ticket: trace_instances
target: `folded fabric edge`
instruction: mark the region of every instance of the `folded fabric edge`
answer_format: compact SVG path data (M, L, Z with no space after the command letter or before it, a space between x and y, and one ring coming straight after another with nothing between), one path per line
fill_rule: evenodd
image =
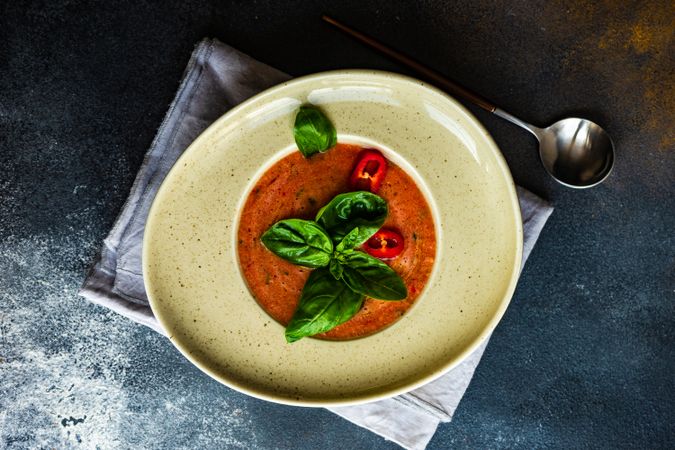
M112 288L113 286L114 276L103 268L101 258L99 257L77 294L93 303L111 310L138 323L144 325L167 337L166 331L161 326L153 314L149 306L141 305L130 301L113 293Z
M441 422L450 422L452 418L452 415L442 410L425 399L419 396L415 395L414 390L399 395L392 398L396 401L409 406L423 411Z
M521 271L524 266L525 262L529 256L538 240L541 233L550 216L553 212L554 208L550 203L524 188L517 186L517 194L523 222L523 232L524 236L523 249L523 256L521 266ZM532 238L527 239L528 235Z
M354 406L328 408L328 410L353 423L368 430L409 450L424 450L435 433L440 421L426 412L391 399L386 399L375 402Z

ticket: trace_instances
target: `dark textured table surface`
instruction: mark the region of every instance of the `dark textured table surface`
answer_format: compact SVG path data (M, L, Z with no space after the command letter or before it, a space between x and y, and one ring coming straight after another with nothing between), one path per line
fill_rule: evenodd
M598 188L578 192L556 185L541 169L532 137L519 129L472 107L502 149L517 182L553 202L556 208L524 271L510 307L496 331L452 423L442 424L428 448L675 447L675 239L675 155L674 7L670 1L633 2L493 1L239 1L108 2L56 0L0 3L0 448L325 448L396 448L392 444L326 411L282 406L246 397L211 380L183 358L164 337L77 297L76 291L130 189L135 174L172 97L194 44L204 36L215 37L291 74L299 75L331 69L359 67L406 71L334 31L318 19L325 11L377 36L488 97L507 110L542 126L566 115L583 115L604 125L616 143L616 167L610 178Z

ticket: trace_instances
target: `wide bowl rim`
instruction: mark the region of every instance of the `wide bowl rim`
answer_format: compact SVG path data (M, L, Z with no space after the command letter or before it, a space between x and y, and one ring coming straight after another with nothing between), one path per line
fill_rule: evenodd
M501 151L483 124L460 102L445 92L418 79L400 74L381 70L359 69L343 69L314 73L292 79L278 84L262 91L229 110L210 125L185 149L167 174L160 186L149 210L143 237L142 260L143 280L150 307L155 317L171 342L185 358L213 379L233 389L256 398L281 404L308 407L336 407L363 404L394 397L411 391L437 379L455 368L477 349L492 333L505 313L515 291L520 272L523 250L523 240L522 217L516 189L511 173ZM493 154L506 183L515 223L515 257L509 281L499 305L491 319L475 339L453 358L440 367L420 376L415 380L390 389L362 394L352 398L347 397L327 400L314 398L298 399L253 388L213 370L193 356L187 346L172 336L166 320L153 299L151 281L145 274L149 273L150 234L156 211L173 171L213 133L224 123L250 105L276 93L283 89L312 81L346 76L369 76L382 77L409 84L432 93L449 102L468 118L485 140Z

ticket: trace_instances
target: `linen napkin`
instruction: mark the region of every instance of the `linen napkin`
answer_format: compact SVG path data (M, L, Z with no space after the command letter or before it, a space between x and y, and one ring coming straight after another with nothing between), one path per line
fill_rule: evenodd
M166 334L152 314L145 292L141 266L141 252L144 227L150 206L161 183L176 160L192 141L214 121L229 109L264 89L288 80L289 76L254 59L216 40L206 38L197 45L186 68L178 91L143 162L127 200L104 244L98 259L93 266L80 291L80 295L161 333ZM450 421L469 383L487 344L487 340L460 365L440 378L416 390L393 398L356 406L329 408L335 413L408 449L420 450L425 448L440 422ZM524 224L524 263L553 209L546 202L525 190L517 188Z

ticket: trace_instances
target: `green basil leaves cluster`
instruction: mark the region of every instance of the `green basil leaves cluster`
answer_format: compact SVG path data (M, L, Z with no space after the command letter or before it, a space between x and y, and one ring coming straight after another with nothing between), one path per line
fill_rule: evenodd
M304 157L308 158L316 153L324 152L336 145L337 141L337 135L336 130L333 125L328 119L320 110L312 106L306 105L300 107L299 113L297 113L293 131L296 144L298 148Z
M402 279L386 264L376 258L355 249L371 237L383 225L388 212L385 200L369 192L359 191L338 195L318 212L315 221L296 219L288 219L277 222L264 233L261 239L264 245L278 256L295 264L314 269L304 287L296 312L287 326L285 335L289 343L305 337L325 332L347 321L359 311L365 297L383 300L401 300L407 297L407 289Z

